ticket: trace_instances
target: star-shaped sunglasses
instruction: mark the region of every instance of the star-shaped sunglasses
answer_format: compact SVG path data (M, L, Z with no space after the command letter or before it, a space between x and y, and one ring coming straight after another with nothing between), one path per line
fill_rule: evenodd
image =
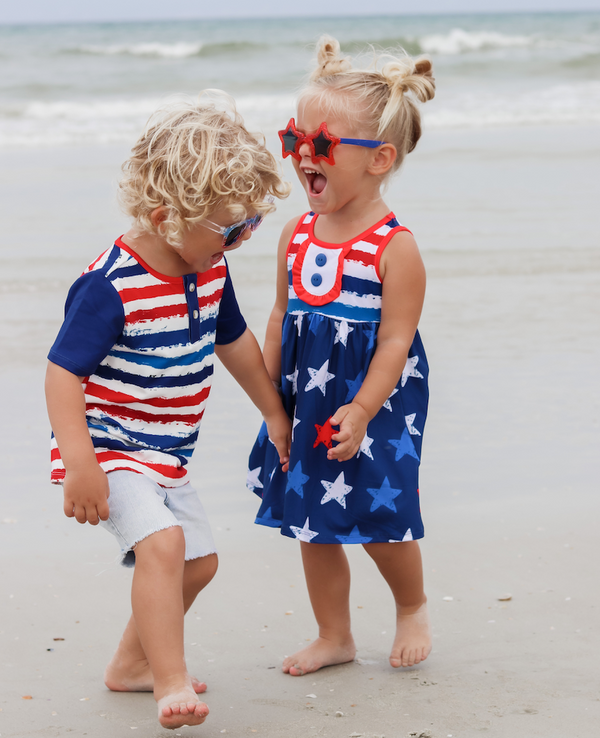
M335 164L333 153L334 148L340 144L346 144L370 148L376 148L386 142L381 141L349 138L340 138L333 136L328 132L326 123L322 122L315 134L306 134L295 127L295 118L291 118L285 129L278 132L282 145L282 154L284 158L291 156L300 162L302 157L299 153L299 148L303 143L307 143L311 150L313 163L324 161L331 165Z

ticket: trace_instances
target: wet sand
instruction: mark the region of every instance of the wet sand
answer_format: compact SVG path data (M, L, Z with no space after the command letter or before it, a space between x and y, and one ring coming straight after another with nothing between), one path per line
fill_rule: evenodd
M41 393L46 351L56 333L67 286L88 255L62 253L60 272L50 250L79 237L88 212L96 219L80 251L99 252L98 242L122 223L114 207L105 222L93 214L110 199L101 156L90 169L85 192L56 155L23 154L24 168L39 175L30 187L15 171L15 157L3 154L2 195L14 218L3 235L0 334L5 348L0 367L2 484L0 522L2 581L0 600L0 733L3 737L85 735L101 738L184 736L350 737L465 736L548 738L594 735L600 718L597 671L599 466L600 270L596 177L600 157L596 130L541 130L434 135L414 156L388 200L403 192L405 219L422 245L430 282L421 330L432 368L430 413L425 439L421 486L426 535L422 547L434 637L434 650L424 665L393 671L387 661L393 637L394 609L389 593L363 550L350 548L353 582L351 603L358 660L297 679L280 672L281 659L315 636L296 542L252 523L257 503L244 487L247 454L260 420L255 410L220 366L190 473L213 522L221 563L216 579L195 603L185 623L189 670L210 685L205 699L212 712L203 726L167 732L159 727L151 694L111 694L102 683L102 673L129 615L130 573L116 565L116 546L106 531L80 526L62 515L60 491L48 484L48 425ZM273 264L268 239L302 203L300 193L278 211L252 259L230 259L238 296L250 323L260 337L271 306ZM51 168L58 187L48 198L78 197L71 224L60 230L43 198L39 208L49 219L47 256L39 242L40 220L22 217L29 210L19 193L41 191Z

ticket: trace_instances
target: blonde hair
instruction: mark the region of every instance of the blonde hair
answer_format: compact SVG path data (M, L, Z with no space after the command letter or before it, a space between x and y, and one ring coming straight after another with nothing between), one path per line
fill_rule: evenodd
M341 55L339 41L327 35L320 37L317 48L317 66L311 75L307 84L301 91L298 103L299 107L309 99L315 101L328 112L344 119L364 138L371 138L393 144L397 151L397 156L389 175L400 167L406 155L414 149L421 135L421 120L417 101L425 102L433 98L435 93L435 82L432 75L432 62L426 58L413 59L404 52L397 56L387 53L373 53L371 64L365 69L353 68L351 59Z
M159 110L151 116L143 133L133 148L131 157L122 165L123 175L119 185L119 198L123 208L134 220L135 225L144 232L157 233L150 219L151 212L160 205L167 208L167 219L158 227L158 233L174 246L179 246L186 231L218 208L225 207L237 218L243 219L249 213L269 213L275 206L265 200L265 196L287 197L292 187L281 178L274 156L267 150L262 136L248 132L232 98L217 90L207 90L199 96L197 101L183 100ZM217 99L226 110L219 109L214 101L202 101L203 94Z

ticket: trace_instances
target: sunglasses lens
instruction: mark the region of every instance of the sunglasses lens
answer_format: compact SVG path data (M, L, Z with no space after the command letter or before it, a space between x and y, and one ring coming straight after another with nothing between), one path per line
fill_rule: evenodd
M246 221L234 227L232 231L229 232L225 240L224 246L228 247L233 245L242 237L248 226L248 224Z
M313 140L314 149L315 153L315 158L321 157L324 158L329 158L333 142L322 130Z
M299 138L290 128L281 135L283 147L283 157L285 157L295 153L297 144Z

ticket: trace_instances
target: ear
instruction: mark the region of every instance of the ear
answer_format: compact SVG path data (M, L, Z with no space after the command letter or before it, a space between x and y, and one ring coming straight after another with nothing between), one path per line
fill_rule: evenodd
M154 228L158 230L159 226L167 219L168 215L168 208L165 206L160 206L152 210L150 214L150 220Z
M373 158L367 170L371 174L378 176L385 175L393 165L397 156L397 150L393 144L385 143L374 151Z

